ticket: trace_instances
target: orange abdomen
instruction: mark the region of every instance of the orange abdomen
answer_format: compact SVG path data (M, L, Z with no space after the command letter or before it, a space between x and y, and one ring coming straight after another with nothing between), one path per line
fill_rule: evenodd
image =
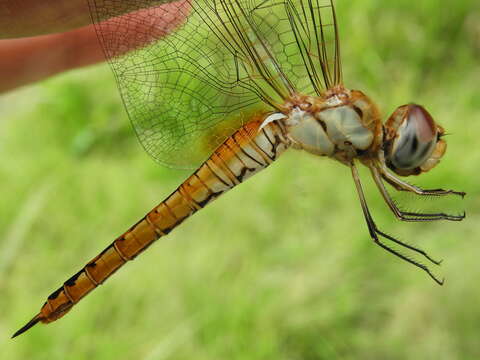
M47 323L57 320L65 314L87 294L101 284L125 263L134 258L160 237L166 235L187 218L219 196L270 164L290 145L282 126L272 122L260 130L263 117L245 125L220 145L207 161L203 164L165 200L152 210L147 215L114 241L104 250L68 280L57 290L50 295L38 314L28 323L13 335L14 337L29 329L38 322Z

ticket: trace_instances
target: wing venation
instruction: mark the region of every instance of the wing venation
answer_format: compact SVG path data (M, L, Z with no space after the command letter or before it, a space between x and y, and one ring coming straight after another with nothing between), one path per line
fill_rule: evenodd
M337 32L333 5L330 0L183 0L175 2L140 0L88 0L99 39L115 75L123 101L138 137L147 152L162 164L178 167L189 167L198 165L229 135L259 111L266 112L274 111L290 96L297 92L316 95L341 81Z

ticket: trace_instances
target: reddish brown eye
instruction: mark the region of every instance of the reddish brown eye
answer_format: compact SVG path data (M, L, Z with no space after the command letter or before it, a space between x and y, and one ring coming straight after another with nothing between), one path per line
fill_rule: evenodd
M411 104L399 109L392 117L396 117L395 121L398 126L394 135L393 141L387 155L388 159L395 168L405 170L414 169L421 166L429 159L433 152L438 140L438 132L436 124L429 113L422 107L418 105Z
M407 121L415 125L416 129L415 133L421 143L428 143L436 139L437 135L437 129L433 119L429 113L422 107L417 105L410 105L408 112L408 117Z

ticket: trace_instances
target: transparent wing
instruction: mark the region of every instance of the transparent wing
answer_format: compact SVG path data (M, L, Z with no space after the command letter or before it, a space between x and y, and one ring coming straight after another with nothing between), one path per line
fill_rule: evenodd
M260 0L184 0L167 4L163 1L133 0L88 0L98 36L117 80L121 95L138 137L147 152L159 162L169 166L184 167L195 166L207 158L220 143L256 113L281 110L281 103L296 93L318 95L324 90L341 82L340 61L337 30L332 0Z

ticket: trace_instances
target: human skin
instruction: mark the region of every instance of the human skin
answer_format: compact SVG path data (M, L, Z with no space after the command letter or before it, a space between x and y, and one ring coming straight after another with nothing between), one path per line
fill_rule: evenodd
M34 82L41 80L64 71L97 63L105 60L105 56L99 44L95 30L92 24L87 0L0 0L0 93ZM162 5L148 10L151 17L153 11L159 15L154 17L155 21L155 27L160 30L158 36L165 35L183 21L185 15L175 10L187 0L182 0ZM140 15L143 10L136 8L129 1L125 7L118 6L110 16L119 16L136 10ZM163 0L150 3L156 6L169 0ZM142 31L142 24L137 24L138 30ZM115 21L115 19L103 19L107 21ZM151 23L144 25L151 27ZM104 0L96 0L100 3Z

